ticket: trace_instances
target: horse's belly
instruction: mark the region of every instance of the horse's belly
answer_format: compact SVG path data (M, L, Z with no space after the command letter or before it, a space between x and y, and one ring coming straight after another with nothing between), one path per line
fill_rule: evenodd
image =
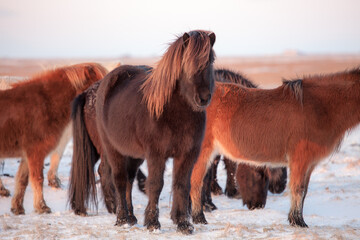
M285 155L279 155L267 152L267 154L261 153L261 149L244 149L229 142L225 144L217 139L215 139L214 144L216 151L225 156L233 161L240 163L248 163L254 165L262 166L267 165L276 167L281 166L287 165L287 159Z

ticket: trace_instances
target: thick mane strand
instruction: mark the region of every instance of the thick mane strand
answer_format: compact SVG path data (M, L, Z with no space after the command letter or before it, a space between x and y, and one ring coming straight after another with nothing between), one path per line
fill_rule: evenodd
M208 37L209 32L203 31L193 31L188 33L189 37L184 43L183 36L179 37L176 41L171 44L155 68L151 70L147 78L141 86L141 89L143 93L143 100L146 104L151 116L155 116L157 118L162 114L164 105L169 101L176 85L176 81L180 78L181 74L186 74L187 77L190 77L200 70L204 69L207 65L209 61L210 55L212 52L212 47L209 36Z
M226 69L216 69L215 72L216 81L227 82L236 83L248 88L256 88L258 87L249 80L240 74Z
M69 80L75 88L75 89L79 90L83 89L85 84L87 80L87 78L86 74L89 74L89 71L93 71L99 79L101 79L106 75L108 71L102 66L100 64L94 63L81 63L83 64L78 64L66 67L63 68L63 69Z
M287 90L292 92L296 100L300 102L302 106L303 102L303 92L302 79L296 79L298 80L293 80L291 81L287 80L283 80L284 91L288 91Z

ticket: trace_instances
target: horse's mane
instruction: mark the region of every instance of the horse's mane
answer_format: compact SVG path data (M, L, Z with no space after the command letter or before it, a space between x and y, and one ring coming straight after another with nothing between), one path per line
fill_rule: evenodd
M86 74L88 73L89 75L89 71L93 71L98 77L98 79L102 79L108 72L106 68L105 69L102 65L95 63L81 63L83 64L78 64L70 66L63 68L64 71L70 81L75 88L79 90L83 89L86 82L87 78Z
M225 82L229 82L239 84L245 87L250 88L256 88L258 87L249 80L239 73L225 69L218 69L216 70L215 71L215 75L216 81Z
M297 101L299 101L302 106L303 102L303 90L302 79L298 79L296 80L283 80L283 84L284 92L286 91L290 91L293 95Z
M302 104L303 102L303 81L305 81L308 85L310 82L318 86L325 86L332 85L343 86L347 85L350 86L355 81L360 82L360 67L356 68L335 73L322 75L322 74L307 76L303 77L303 79L291 80L283 80L283 85L284 91L290 90L298 101Z
M37 81L40 79L47 79L51 80L53 75L64 73L67 77L70 82L77 91L83 89L88 79L88 74L95 74L99 79L104 77L108 72L106 68L99 64L95 63L81 63L73 65L57 68L45 71L35 75L28 80L23 81L12 84L13 87L15 87L23 85L33 81Z
M189 37L184 43L183 36L177 38L169 47L154 69L150 71L149 75L141 86L141 89L143 93L143 101L147 103L147 107L151 115L158 118L162 113L164 105L168 102L176 85L176 81L180 78L181 74L185 74L188 78L200 70L203 70L207 65L209 61L213 61L215 55L213 51L209 36L210 32L204 31L192 31L188 33Z

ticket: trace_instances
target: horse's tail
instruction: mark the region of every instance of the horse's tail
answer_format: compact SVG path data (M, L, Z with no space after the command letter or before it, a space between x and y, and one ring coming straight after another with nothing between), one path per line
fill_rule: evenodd
M97 210L97 194L94 171L94 167L99 158L99 154L90 138L85 125L84 118L84 108L86 100L86 91L75 98L72 104L73 137L73 156L70 177L68 194L68 201L75 213L79 215L86 215L86 209L89 205L89 197L92 203Z

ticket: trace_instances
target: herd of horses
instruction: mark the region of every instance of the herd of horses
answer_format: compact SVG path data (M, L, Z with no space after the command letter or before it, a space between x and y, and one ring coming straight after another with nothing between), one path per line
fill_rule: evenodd
M155 67L122 65L109 72L101 65L94 63L85 63L54 69L12 85L9 89L0 90L0 158L22 158L16 177L16 184L10 210L15 214L24 214L24 195L29 179L34 193L34 210L39 213L51 213L43 197L43 170L45 157L52 153L51 170L48 176L50 186L58 187L62 184L56 176L57 167L67 141L73 134L73 154L68 193L68 204L77 215L85 215L92 205L97 207L95 164L99 160L100 183L107 211L116 214L116 225L137 224L132 205L132 187L136 177L149 198L145 212L144 226L151 230L160 229L158 202L164 183L164 172L167 159L173 158L172 192L173 196L171 218L179 231L185 234L191 234L194 228L190 220L195 224L208 224L203 211L216 209L210 195L223 193L216 180L216 169L220 158L224 160L228 175L225 193L231 197L241 196L249 209L264 208L268 190L278 194L285 189L287 181L287 166L290 170L289 185L291 193L291 206L288 219L291 226L307 227L303 217L303 207L311 174L317 164L325 157L338 148L345 133L360 122L360 68L332 74L310 76L286 82L274 89L260 89L241 75L225 69L214 70L215 54L213 48L216 38L213 32L198 30L180 35L169 47ZM148 178L138 169L146 159L148 170ZM10 194L0 180L0 193L6 196Z

